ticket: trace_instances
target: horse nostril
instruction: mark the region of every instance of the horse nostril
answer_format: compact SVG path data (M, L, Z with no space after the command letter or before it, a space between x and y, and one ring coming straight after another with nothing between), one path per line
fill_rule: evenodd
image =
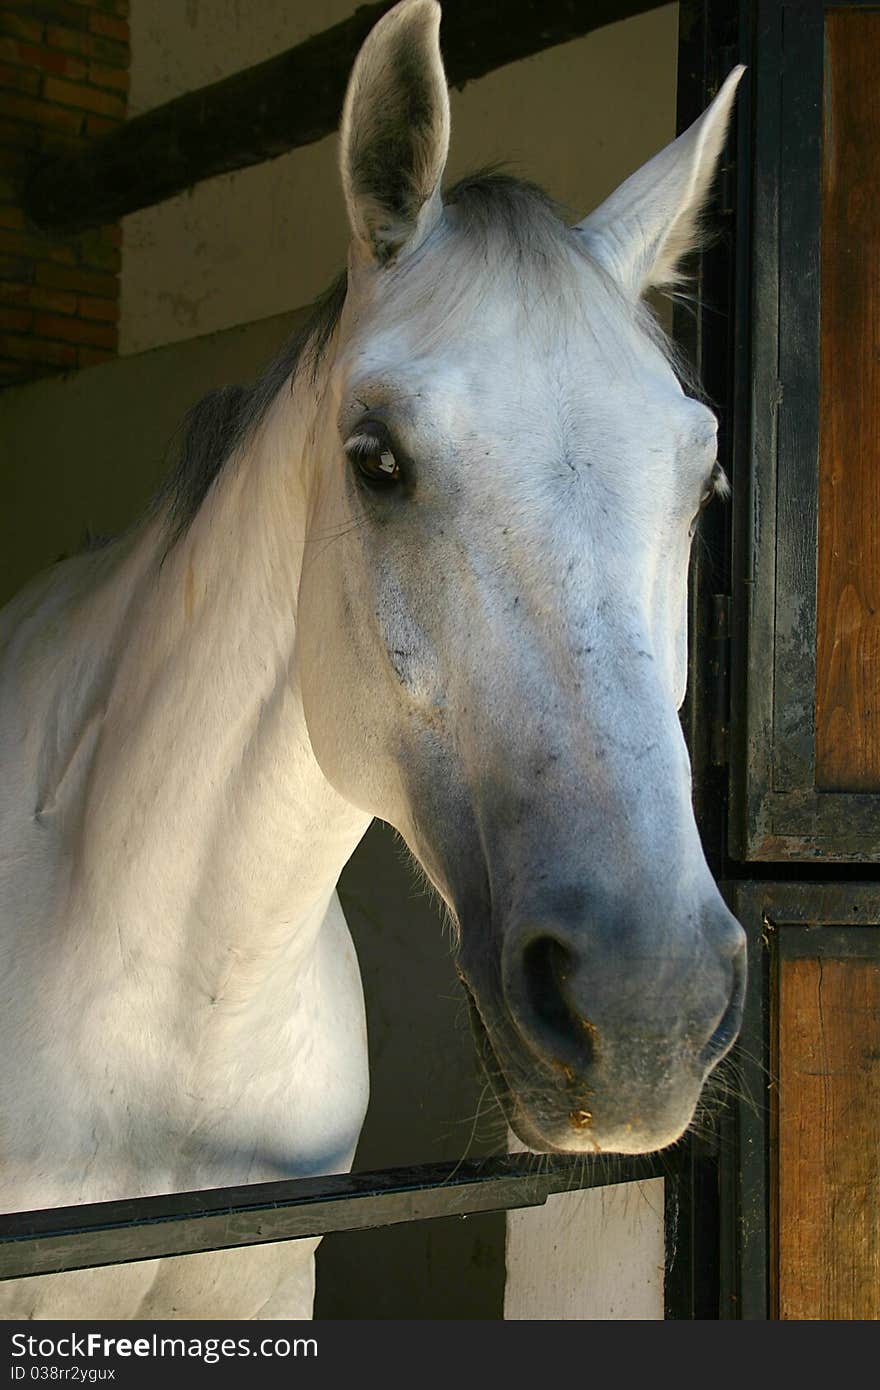
M571 1062L582 1068L593 1061L593 1045L591 1024L581 1016L572 1000L568 982L576 970L576 961L571 951L552 935L544 935L532 939L522 951L521 964L525 1008L524 1029L542 1052L548 1052L564 1063Z

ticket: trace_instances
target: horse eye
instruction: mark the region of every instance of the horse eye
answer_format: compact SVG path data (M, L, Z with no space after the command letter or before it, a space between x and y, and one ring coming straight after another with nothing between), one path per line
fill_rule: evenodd
M691 533L693 533L701 514L715 496L727 497L730 490L726 475L720 465L716 462L701 495L697 511L691 523Z
M728 478L720 463L716 461L706 487L703 501L704 505L714 497L718 497L726 501L730 496L731 490Z
M389 440L385 435L365 431L350 438L345 447L346 454L364 482L369 486L375 488L388 488L400 482L402 475L398 460Z
M714 484L708 483L701 495L697 510L692 519L690 525L690 535L694 534L702 514L705 510L715 494Z

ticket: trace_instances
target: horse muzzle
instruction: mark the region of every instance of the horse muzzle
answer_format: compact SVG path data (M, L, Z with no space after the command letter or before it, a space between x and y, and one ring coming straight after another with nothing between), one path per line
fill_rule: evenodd
M684 916L689 928L672 931L632 925L612 931L595 925L531 915L506 924L497 967L486 969L463 960L477 1049L512 1129L532 1148L576 1152L649 1153L675 1142L690 1125L705 1078L734 1043L741 1021L745 984L745 937L719 898Z

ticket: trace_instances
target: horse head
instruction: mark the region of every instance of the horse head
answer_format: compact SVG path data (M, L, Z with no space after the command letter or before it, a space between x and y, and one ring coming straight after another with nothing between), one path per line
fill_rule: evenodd
M394 825L449 908L478 1046L511 1125L527 1144L540 1149L637 1153L669 1145L687 1130L704 1080L737 1036L744 988L744 935L718 892L704 857L692 809L690 766L678 714L685 692L689 553L698 512L725 483L716 460L716 418L682 388L668 345L643 301L646 291L675 282L712 181L741 69L731 74L702 118L574 227L538 189L498 174L474 177L441 194L451 126L434 0L403 0L378 23L359 54L347 92L341 134L342 182L351 230L347 294L319 388L307 548L298 601L299 670L309 735L324 775L353 805Z

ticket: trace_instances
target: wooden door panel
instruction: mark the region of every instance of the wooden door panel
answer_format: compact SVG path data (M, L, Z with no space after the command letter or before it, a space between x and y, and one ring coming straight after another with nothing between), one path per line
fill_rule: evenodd
M825 51L821 283L821 349L816 708L816 787L825 792L880 792L880 157L880 12L848 9L831 11L825 17Z
M777 1204L777 1308L780 1319L880 1319L880 953L873 956L836 958L825 954L779 959L775 1032L778 1041Z
M741 1098L737 1121L738 1167L727 1171L728 1196L734 1212L738 1258L728 1297L742 1317L793 1320L880 1319L880 884L766 883L728 884L728 898L747 930L750 953L749 1001L737 1065Z
M752 161L739 176L749 184L751 258L748 272L748 330L739 332L749 409L740 408L733 570L734 622L730 849L739 860L880 861L880 272L880 92L876 79L880 57L880 8L855 1L842 7L813 0L756 0L751 104Z

